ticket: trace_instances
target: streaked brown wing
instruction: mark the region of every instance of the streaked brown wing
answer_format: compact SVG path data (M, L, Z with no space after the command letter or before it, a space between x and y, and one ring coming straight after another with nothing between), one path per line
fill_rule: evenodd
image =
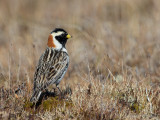
M60 54L56 56L58 57L55 57L51 65L51 68L50 66L46 79L47 77L48 83L48 84L52 83L56 83L58 79L60 79L62 75L62 73L63 75L65 71L66 72L67 67L68 69L69 58L67 53L62 51L58 53Z
M53 60L56 55L57 54L55 50L54 52L51 48L47 48L40 58L35 72L34 77L34 90L37 89L42 89L45 83L46 79L46 75L48 70L51 63L51 57Z
M69 61L68 54L64 52L61 51L61 52L54 50L50 48L47 48L44 54L40 57L38 65L35 73L34 80L34 89L43 89L45 88L52 83L56 82L57 78L62 75L62 70L63 72L65 68Z

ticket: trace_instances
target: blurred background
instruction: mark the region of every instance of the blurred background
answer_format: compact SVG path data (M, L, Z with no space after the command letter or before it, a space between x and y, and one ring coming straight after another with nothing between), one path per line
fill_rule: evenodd
M24 1L20 0L0 0L0 65L1 79L2 75L13 83L18 80L18 83L28 80L33 80L34 70L40 56L44 51L46 47L49 34L54 28L59 27L63 28L74 37L70 40L69 40L66 47L70 56L70 64L69 69L65 77L66 80L75 81L80 81L79 77L75 77L84 73L88 74L89 68L95 76L103 73L105 77L106 67L109 68L116 73L122 71L121 69L112 70L112 66L126 66L135 69L139 75L151 75L153 82L159 83L160 72L160 6L160 1L156 0L86 0L44 0L28 0ZM105 57L107 54L112 62L108 62Z

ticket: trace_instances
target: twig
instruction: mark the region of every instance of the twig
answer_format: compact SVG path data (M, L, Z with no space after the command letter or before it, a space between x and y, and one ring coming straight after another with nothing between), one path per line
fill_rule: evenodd
M150 106L150 112L153 113L152 106L152 104L148 95L148 91L146 87L146 92L148 102L149 100Z

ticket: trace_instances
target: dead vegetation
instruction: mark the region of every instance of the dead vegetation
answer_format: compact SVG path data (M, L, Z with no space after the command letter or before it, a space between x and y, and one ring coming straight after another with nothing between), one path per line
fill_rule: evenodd
M149 119L156 120L160 119L160 32L160 14L159 1L147 0L111 0L98 0L100 1L92 0L85 1L63 0L62 1L56 0L51 1L49 0L33 0L22 1L18 0L12 1L6 0L4 1L0 0L0 87L0 119L35 119L40 120L45 119L104 119L108 120L123 119L142 119L146 120ZM35 67L40 56L45 49L48 36L51 30L56 27L61 27L67 30L74 38L67 43L67 49L70 56L70 63L69 68L64 78L60 84L60 87L63 91L61 95L57 95L53 92L49 92L44 95L36 108L29 102L30 96L32 92L33 78Z

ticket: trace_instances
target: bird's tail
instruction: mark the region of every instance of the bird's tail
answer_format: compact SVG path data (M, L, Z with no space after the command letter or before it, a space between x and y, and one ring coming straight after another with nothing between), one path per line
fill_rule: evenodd
M30 102L34 102L34 103L38 102L39 99L42 92L38 90L35 90L32 95L32 96L30 100Z

